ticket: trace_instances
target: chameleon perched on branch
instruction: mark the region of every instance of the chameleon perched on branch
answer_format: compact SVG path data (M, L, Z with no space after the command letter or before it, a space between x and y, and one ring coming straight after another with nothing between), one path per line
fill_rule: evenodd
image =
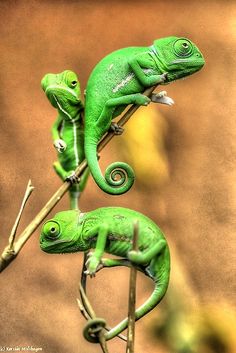
M52 134L54 145L58 152L58 161L54 162L54 169L63 181L67 180L71 181L73 185L69 189L70 197L71 209L78 208L78 198L85 186L89 174L87 169L82 176L78 184L74 172L77 167L85 159L84 148L84 129L82 116L83 114L84 108L80 98L80 86L77 75L74 72L67 70L61 73L55 74L49 74L45 75L41 82L42 87L45 92L47 97L54 108L55 107L58 111L58 116L52 128Z
M135 315L137 321L154 308L162 299L168 287L170 267L170 257L167 243L163 234L156 224L151 220L142 214L129 209L117 207L103 207L87 213L82 213L78 210L63 211L56 214L54 218L46 222L43 226L40 238L40 246L42 250L48 253L70 253L80 251L87 251L93 248L95 249L90 255L87 262L87 274L94 276L97 271L104 267L125 266L130 266L131 262L135 267L153 280L155 285L153 293L149 298L141 307L137 309ZM127 317L116 326L105 334L106 341L113 338L127 328ZM134 223L138 221L139 228L138 251L131 251ZM102 258L105 252L122 257L121 259Z
M112 127L118 134L122 132L117 125L112 124L112 120L116 117L130 104L147 105L151 102L159 102L159 96L153 93L150 99L142 94L146 88L161 84L167 84L178 79L188 76L200 70L203 66L205 62L201 53L195 45L188 39L175 37L169 37L155 40L153 45L149 47L130 47L121 49L110 54L101 60L96 66L90 75L86 89L85 122L85 153L92 176L100 188L107 193L116 195L124 193L129 190L133 183L134 179L134 173L131 167L125 163L117 162L110 165L107 169L104 177L100 169L97 157L97 146L99 141L106 132Z

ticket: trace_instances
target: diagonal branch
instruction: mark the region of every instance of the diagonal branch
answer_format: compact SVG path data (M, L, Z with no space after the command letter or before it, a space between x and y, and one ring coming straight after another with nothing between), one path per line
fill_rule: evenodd
M9 251L9 245L5 248L1 256L0 261L0 272L2 272L18 254L24 245L26 243L33 233L47 216L60 200L68 190L71 185L69 181L65 181L61 186L46 204L31 222L19 236L16 242L12 244L14 251ZM127 111L119 120L117 123L120 127L124 126L139 107L139 105L132 105ZM114 136L116 136L114 132L107 132L101 140L98 145L98 152L100 152L110 141ZM75 175L79 177L83 174L88 165L86 159L76 168ZM150 97L156 86L146 89L143 94Z

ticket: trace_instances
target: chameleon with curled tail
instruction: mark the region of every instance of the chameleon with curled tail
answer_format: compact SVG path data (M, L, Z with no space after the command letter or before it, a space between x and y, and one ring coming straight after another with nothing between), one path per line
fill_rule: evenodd
M104 58L96 65L89 78L86 89L85 120L85 153L91 173L95 181L101 189L107 193L117 195L124 193L129 190L134 181L134 173L131 167L125 163L117 162L110 165L107 169L104 177L100 169L97 156L97 146L99 141L106 132L112 127L118 135L122 130L111 122L116 117L130 104L143 105L147 105L151 102L159 102L158 94L152 94L150 98L142 94L146 88L169 83L181 78L188 76L200 70L203 66L205 62L203 56L197 47L189 40L185 38L171 37L161 38L154 41L153 45L149 47L129 47L118 50L108 55Z
M70 196L70 204L72 209L78 208L78 199L85 186L89 173L87 168L78 184L74 172L75 170L85 157L84 150L84 127L82 115L83 115L84 108L80 98L80 86L77 75L74 72L67 70L57 74L46 74L41 82L42 87L46 95L52 106L56 108L58 112L58 116L52 128L52 134L54 145L58 152L58 160L53 165L56 172L63 181L67 180L71 181L72 184L69 190Z
M134 266L154 281L154 291L144 304L135 311L136 321L152 310L161 300L165 294L169 283L170 263L170 258L168 245L162 232L159 228L152 220L140 213L129 209L118 207L104 207L86 213L82 213L78 210L63 211L56 214L54 218L46 222L43 226L40 237L40 246L42 250L48 253L70 253L95 249L90 255L86 264L87 268L87 274L94 276L96 272L102 268L118 266ZM127 328L128 319L126 318L116 326L105 334L105 339L109 340L116 336ZM139 230L137 251L132 250L133 229L134 224L137 220ZM105 252L121 257L121 259L102 258Z

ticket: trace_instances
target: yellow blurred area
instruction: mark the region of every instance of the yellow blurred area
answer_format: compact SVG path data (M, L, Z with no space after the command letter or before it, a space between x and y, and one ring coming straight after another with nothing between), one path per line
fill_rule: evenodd
M165 352L174 353L232 353L236 352L236 338L235 334L236 320L236 312L233 306L223 299L218 302L211 300L203 303L198 294L190 284L190 280L188 276L188 271L184 268L173 244L171 244L172 264L172 269L170 285L168 291L158 312L153 311L146 320L150 338L155 338L156 342L162 345Z
M164 117L158 110L154 104L147 107L140 107L135 114L135 115L125 127L125 132L117 143L119 147L119 156L130 164L135 171L137 186L149 189L155 187L159 188L169 180L169 170L168 157L165 148L165 139L167 134L168 126Z

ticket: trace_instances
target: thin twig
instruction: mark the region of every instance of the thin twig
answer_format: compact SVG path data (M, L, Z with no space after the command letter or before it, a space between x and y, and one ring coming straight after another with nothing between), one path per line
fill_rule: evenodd
M85 293L86 293L86 286L87 280L87 276L85 272L87 269L86 263L88 259L88 251L86 252L84 252L83 264L82 266L81 277L80 281Z
M86 320L87 320L91 319L91 315L90 311L91 305L90 303L88 308L86 304L89 303L88 297L86 301L85 302L83 296L81 293L80 289L79 289L81 300L77 298L77 302L82 315L83 315ZM83 263L81 275L80 284L83 289L84 293L86 294L87 275L85 273L86 269L87 255L89 253L85 252L84 254L84 258ZM127 342L127 337L121 334L118 334L117 337L126 342ZM106 325L105 329L106 331L110 331L111 329L112 328Z
M126 353L134 353L134 349L135 329L135 315L136 293L136 284L137 270L133 265L130 270L130 275L129 294L128 315L128 321L127 340ZM132 248L135 252L138 248L138 224L137 220L134 224L133 244Z
M79 289L81 297L86 306L88 312L91 318L92 319L96 319L96 315L94 310L93 310L92 306L89 301L81 284L80 282ZM97 335L99 342L100 345L103 352L104 353L109 353L108 351L105 335L106 330L105 329L101 327L98 332Z
M9 252L9 245L5 248L0 259L0 272L2 272L18 254L24 245L42 222L61 199L70 187L71 185L70 181L65 181L47 203L36 216L33 220L25 229L19 236L17 241L14 244L14 251ZM134 113L139 107L139 105L132 105L124 115L117 122L118 126L124 126ZM107 132L101 140L98 145L98 152L100 152L110 141L114 136L116 136L114 132ZM79 177L83 174L88 165L85 159L77 168L75 171L75 175ZM143 94L149 97L157 86L155 86L145 90Z
M9 248L10 250L14 250L13 247L15 239L16 233L20 220L21 216L27 201L34 189L34 188L31 183L31 180L29 180L21 206L15 222L12 229L9 239Z

